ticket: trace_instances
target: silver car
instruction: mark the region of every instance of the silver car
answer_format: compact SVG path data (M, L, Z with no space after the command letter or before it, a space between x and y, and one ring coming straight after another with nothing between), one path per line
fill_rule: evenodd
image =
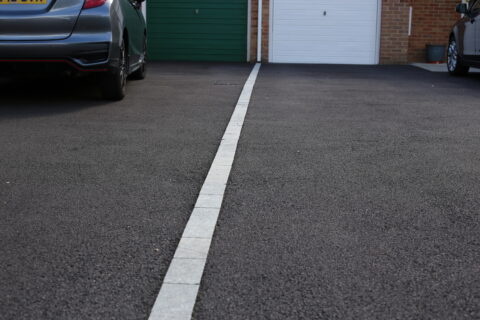
M118 100L124 98L127 77L141 79L145 78L146 66L147 34L145 20L141 11L141 3L145 0L0 0L0 70L9 73L40 66L44 68L60 69L77 73L100 73L102 94L109 99Z

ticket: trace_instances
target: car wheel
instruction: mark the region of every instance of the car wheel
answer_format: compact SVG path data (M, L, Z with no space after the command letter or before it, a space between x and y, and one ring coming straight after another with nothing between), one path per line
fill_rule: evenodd
M134 80L141 80L145 79L146 75L147 59L147 42L145 38L144 42L143 51L143 61L140 67L134 72L130 75L130 78Z
M120 100L125 97L126 89L126 84L128 73L128 56L124 41L122 41L119 51L119 65L112 72L107 74L103 80L102 85L102 94L104 98L111 100Z
M451 39L449 45L447 55L447 64L448 70L451 75L459 76L467 74L469 70L468 66L463 65L460 57L458 53L458 48L455 39Z

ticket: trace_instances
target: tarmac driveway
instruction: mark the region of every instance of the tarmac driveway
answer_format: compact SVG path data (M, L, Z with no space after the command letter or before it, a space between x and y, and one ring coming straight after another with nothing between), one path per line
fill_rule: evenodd
M455 78L406 66L323 66L263 65L258 79L243 131L194 313L194 319L480 319L480 77Z
M0 80L0 288L0 319L145 319L148 315L184 227L250 69L250 65L220 64L151 64L147 81L129 82L127 98L123 102L109 103L100 100L96 87L81 82L46 79L11 82Z
M243 129L193 316L197 319L480 319L480 132L480 77L455 78L406 66L349 66L263 65L257 80ZM73 82L31 83L32 91L25 93L25 83L0 81L0 257L0 319L146 319L150 311L251 66L235 64L153 64L147 81L129 83L129 96L120 103L99 102L96 87Z

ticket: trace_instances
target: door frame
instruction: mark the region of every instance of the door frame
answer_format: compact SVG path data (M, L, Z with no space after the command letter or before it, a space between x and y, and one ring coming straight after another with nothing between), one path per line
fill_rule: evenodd
M382 0L377 0L377 17L376 32L375 49L374 64L379 64L380 60L380 54L381 32L381 27L382 5ZM274 18L273 14L274 10L274 6L275 0L270 0L269 7L269 37L268 44L269 48L268 57L270 63L276 63L273 60L273 50L274 52L273 43L273 34L274 24L273 26Z

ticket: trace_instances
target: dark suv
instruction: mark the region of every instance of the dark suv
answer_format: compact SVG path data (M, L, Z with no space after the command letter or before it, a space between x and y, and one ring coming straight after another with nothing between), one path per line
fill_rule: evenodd
M450 37L448 51L448 57L447 61L448 71L453 75L463 75L468 73L470 67L480 67L480 0L471 0L468 4L464 3L456 5L456 11L464 15L454 26Z

